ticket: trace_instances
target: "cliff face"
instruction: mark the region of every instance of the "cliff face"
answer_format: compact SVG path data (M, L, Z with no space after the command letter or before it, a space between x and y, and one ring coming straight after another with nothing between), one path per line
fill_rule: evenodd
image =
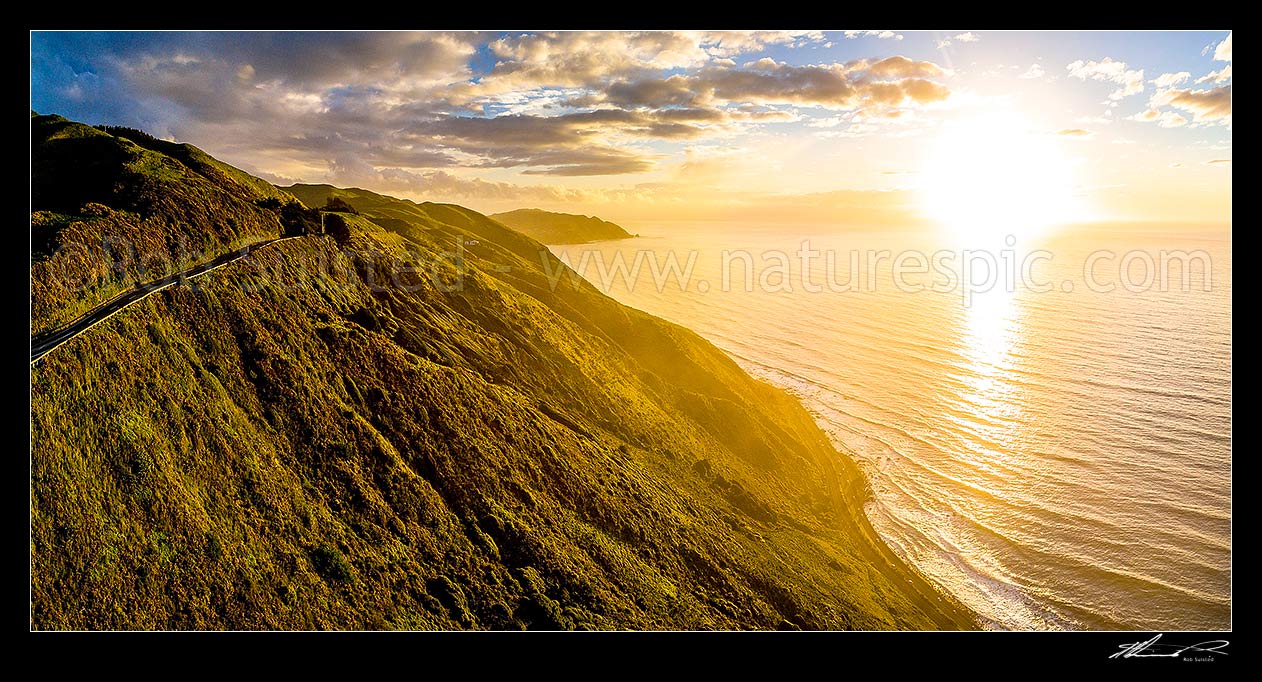
M391 221L339 213L337 236L310 236L269 247L186 286L155 294L48 355L32 369L32 625L37 628L922 628L972 626L970 616L891 560L861 520L862 481L793 399L745 374L721 352L688 330L620 305L553 260L538 242L458 205L401 203ZM34 145L35 209L53 214L44 248L32 254L32 307L43 321L70 319L136 273L117 273L95 245L104 234L140 235L155 249L201 238L210 252L241 239L261 239L281 231L265 184L187 147L154 141L141 145L79 126L76 135L132 156L103 157L92 147ZM90 194L56 188L61 174L90 161L104 180ZM98 275L76 289L57 278L69 268ZM140 178L127 170L137 156L148 166Z

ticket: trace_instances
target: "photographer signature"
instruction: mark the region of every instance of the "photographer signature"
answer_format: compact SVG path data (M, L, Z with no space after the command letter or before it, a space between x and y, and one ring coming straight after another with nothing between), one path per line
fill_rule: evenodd
M1226 640L1210 640L1191 645L1177 645L1158 643L1163 634L1158 634L1146 641L1123 644L1119 646L1120 650L1112 654L1109 658L1178 658L1187 653L1195 654L1199 653L1228 655L1223 649L1230 643Z

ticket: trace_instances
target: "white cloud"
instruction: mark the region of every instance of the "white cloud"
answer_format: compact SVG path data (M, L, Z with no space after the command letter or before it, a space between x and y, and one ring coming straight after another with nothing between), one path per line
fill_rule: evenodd
M1175 112L1163 112L1158 122L1159 127L1169 128L1178 127L1186 125L1187 119Z
M1179 85L1187 81L1191 75L1189 72L1184 71L1176 73L1166 73L1153 80L1149 81L1158 88L1163 89Z
M1219 71L1213 71L1196 80L1195 83L1199 84L1207 82L1221 83L1231 79L1232 71L1232 65L1228 64Z
M1119 100L1132 95L1141 93L1144 88L1144 73L1142 69L1129 69L1125 62L1112 60L1108 56L1099 61L1088 61L1078 60L1066 66L1071 76L1084 80L1088 79L1118 84L1119 88L1109 95L1110 100Z
M1175 112L1167 111L1163 112L1155 108L1150 108L1142 112L1129 117L1129 119L1142 122L1156 122L1158 126L1165 128L1181 127L1187 124L1187 119L1181 115Z
M1111 124L1114 120L1108 115L1103 116L1082 116L1075 119L1074 122L1080 124L1090 125L1094 124L1099 125L1106 125ZM1106 114L1111 114L1111 112L1106 112Z
M939 40L936 45L940 49L944 49L948 47L954 42L968 43L977 42L981 39L978 34L971 32L964 32Z
M1218 44L1214 51L1214 60L1232 62L1231 52L1232 54L1232 33L1230 33L1222 42Z
M843 33L847 39L856 39L862 37L874 37L880 39L890 39L900 41L904 39L904 36L889 30L848 30Z
M1045 72L1040 64L1034 63L1027 70L1018 77L1022 79L1037 79L1042 78L1045 74Z

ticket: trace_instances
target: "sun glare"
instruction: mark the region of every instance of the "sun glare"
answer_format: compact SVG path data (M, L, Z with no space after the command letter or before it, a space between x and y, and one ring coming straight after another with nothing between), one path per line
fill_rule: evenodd
M922 173L922 198L924 212L956 236L975 238L1001 238L1007 235L1028 236L1055 224L1070 221L1081 214L1073 191L1072 168L1059 147L1059 138L1054 134L1036 130L1022 116L1008 112L986 114L946 124L937 137Z

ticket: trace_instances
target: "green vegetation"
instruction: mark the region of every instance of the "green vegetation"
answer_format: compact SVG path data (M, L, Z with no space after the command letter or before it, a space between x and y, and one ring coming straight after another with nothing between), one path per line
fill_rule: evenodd
M327 198L324 210L331 212L341 212L345 213L358 214L357 210L353 208L350 204L340 197L335 196L331 196Z
M490 215L490 217L545 244L572 244L629 238L633 236L616 224L594 217L545 211L538 209L519 209L512 211Z
M864 482L853 464L834 450L807 412L786 394L748 376L716 348L690 331L617 303L571 272L553 289L540 259L551 257L540 243L469 209L332 189L294 192L310 207L337 195L361 213L335 212L340 233L283 242L185 286L158 293L65 345L32 368L31 585L33 628L950 628L975 626L970 614L896 561L863 519ZM162 246L185 238L216 246L281 232L277 211L290 203L174 155L56 117L38 117L32 174L40 194L38 230L65 224L54 240L63 246L117 233ZM100 289L61 291L48 284L56 270L105 268L106 260L69 261L63 250L32 267L32 307L42 324L68 319L101 296ZM102 149L118 157L93 172L115 174L72 189L52 185L99 161Z
M279 235L283 230L276 214L253 204L268 197L294 202L293 198L262 181L215 160L190 145L168 143L129 129L107 128L120 136L56 116L32 114L32 231L31 298L33 335L60 326L136 283L156 279L252 243Z

